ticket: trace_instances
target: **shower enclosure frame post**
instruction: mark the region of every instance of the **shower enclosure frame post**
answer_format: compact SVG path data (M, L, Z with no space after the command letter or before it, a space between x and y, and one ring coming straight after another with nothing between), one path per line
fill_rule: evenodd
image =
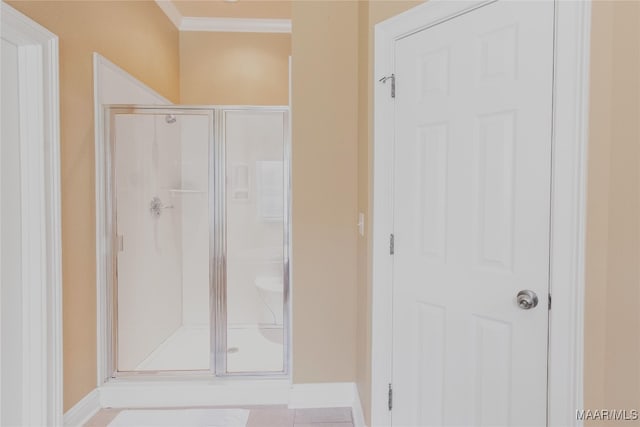
M226 278L227 274L226 245L226 151L222 129L223 125L222 116L219 110L214 111L214 122L218 125L214 127L215 135L210 157L209 173L210 177L210 186L209 199L211 204L210 209L210 247L213 255L211 271L213 276L211 281L210 304L212 308L211 325L210 329L211 337L210 355L211 361L210 365L215 375L219 376L222 372L226 372L227 324L227 293Z
M105 227L103 231L106 293L105 312L100 314L104 319L106 341L104 346L107 352L102 369L110 375L104 381L119 377L164 376L192 376L251 377L288 377L290 373L291 331L290 283L291 189L291 148L289 106L246 106L104 105L104 114L106 126L104 132L104 175L105 190L104 194L106 210ZM192 371L118 371L118 275L117 254L118 250L115 152L116 146L114 127L116 114L172 114L176 116L194 114L205 115L209 118L208 157L208 192L209 249L210 357L209 369ZM282 112L284 121L283 160L284 211L283 216L283 368L282 372L277 371L227 372L227 295L226 164L225 114L238 111L263 111Z

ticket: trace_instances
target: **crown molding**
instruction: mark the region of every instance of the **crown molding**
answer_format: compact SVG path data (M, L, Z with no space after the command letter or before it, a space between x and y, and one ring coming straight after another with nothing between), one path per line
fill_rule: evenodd
M172 1L168 0L156 0L156 3L160 9L161 9L174 25L179 31L182 24L183 17L179 10L176 7Z
M271 33L291 33L292 24L290 19L263 19L241 18L192 17L186 17L182 15L171 0L155 0L159 7L167 16L179 31L212 32L248 32Z
M291 33L291 20L287 19L261 19L239 18L222 18L188 17L183 17L180 31L197 31L220 32L251 32L274 33Z

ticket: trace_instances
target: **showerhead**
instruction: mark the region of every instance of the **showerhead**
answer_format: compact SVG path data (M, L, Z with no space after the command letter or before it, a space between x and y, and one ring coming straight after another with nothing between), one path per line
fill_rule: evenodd
M173 114L167 114L165 117L165 119L166 123L171 124L175 123L177 120L176 116Z

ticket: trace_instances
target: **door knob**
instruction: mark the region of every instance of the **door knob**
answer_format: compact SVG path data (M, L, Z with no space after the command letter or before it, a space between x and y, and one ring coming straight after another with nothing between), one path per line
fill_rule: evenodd
M517 302L518 306L522 309L527 310L531 309L537 306L538 302L538 298L536 293L530 290L521 290L517 295Z

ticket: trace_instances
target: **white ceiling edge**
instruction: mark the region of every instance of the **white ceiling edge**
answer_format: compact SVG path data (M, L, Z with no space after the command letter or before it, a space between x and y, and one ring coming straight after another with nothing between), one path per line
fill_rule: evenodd
M225 18L203 17L184 17L176 7L171 0L155 0L157 4L179 31L223 32L252 32L275 33L291 33L292 25L290 19L264 19L242 18Z

